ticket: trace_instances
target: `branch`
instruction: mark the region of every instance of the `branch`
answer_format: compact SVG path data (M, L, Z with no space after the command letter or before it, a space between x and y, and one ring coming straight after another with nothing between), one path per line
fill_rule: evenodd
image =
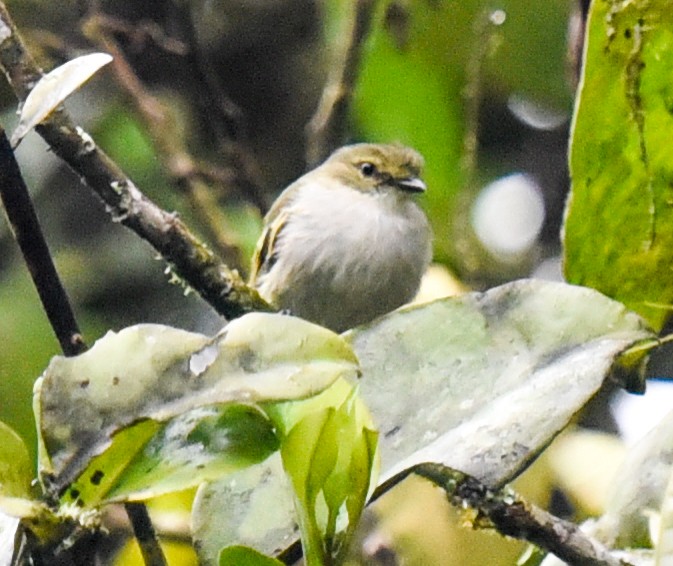
M0 196L10 225L32 278L45 311L63 352L68 357L84 352L86 348L66 293L59 278L42 231L29 193L4 130L0 125Z
M410 471L433 482L444 489L451 503L458 508L469 508L477 512L477 517L472 521L476 527L493 527L503 535L528 541L547 551L552 553L562 560L574 566L627 566L627 563L614 556L600 543L587 535L575 524L558 518L541 509L526 503L509 489L491 490L473 477L437 464L421 464Z
M118 83L128 96L148 131L155 149L165 168L176 184L184 193L193 209L202 221L210 239L223 259L231 265L241 265L240 248L235 244L236 236L226 231L227 223L207 182L207 173L186 149L175 122L164 104L147 90L133 69L111 32L121 25L117 20L95 13L84 23L85 34L113 57L112 67Z
M251 311L270 311L270 307L255 291L246 285L237 271L229 269L202 243L192 234L176 214L164 211L142 194L132 181L95 143L89 134L75 126L64 109L56 111L36 129L56 154L64 160L103 201L113 220L127 226L152 245L181 279L224 316L231 319ZM23 101L42 73L26 49L4 5L0 1L0 64L19 100Z
M157 539L155 531L150 519L146 506L142 503L134 502L127 502L124 505L140 548L143 559L147 566L166 566L167 563Z
M322 160L334 149L342 144L346 126L347 113L350 105L364 46L371 24L376 5L376 0L358 0L355 5L347 42L339 53L337 62L332 66L317 109L306 128L307 142L306 163L312 167Z

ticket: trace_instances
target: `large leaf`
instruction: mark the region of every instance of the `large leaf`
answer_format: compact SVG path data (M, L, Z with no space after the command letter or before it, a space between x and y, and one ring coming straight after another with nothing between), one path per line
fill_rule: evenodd
M469 474L494 488L511 480L543 449L600 387L618 355L636 341L653 337L641 318L626 310L624 306L588 289L563 284L524 279L481 293L435 302L424 307L401 311L370 326L355 331L348 337L360 359L363 376L360 392L380 428L383 480L422 462L440 463Z
M673 176L673 146L670 142L670 133L673 129L673 116L671 112L673 64L673 14L669 1L653 0L646 2L592 2L587 31L585 65L574 118L570 159L572 186L565 225L565 272L569 281L595 288L646 317L652 326L659 330L670 312L661 304L673 303L673 280L670 276L670 266L673 262L673 208L670 204L670 189Z
M129 427L142 431L129 444L129 437L124 435L125 451L131 456L145 445L152 433L143 428L143 421L165 422L195 410L225 403L250 403L308 397L324 389L341 376L354 376L358 371L356 358L344 340L328 330L293 317L256 313L234 320L215 339L159 325L143 325L108 334L84 354L71 358L55 357L36 386L36 406L42 443L42 470L56 477L57 487L64 487L76 478L93 459L109 447L115 434ZM170 431L162 427L164 443L169 444ZM213 414L205 413L202 418L211 419ZM193 430L183 422L182 430Z
M476 293L401 310L346 335L360 359L362 376L358 387L380 431L379 443L384 481L425 461L443 464L470 473L494 487L512 480L558 433L602 384L620 353L633 344L653 336L642 320L622 305L588 289L563 284L538 281L519 281L482 293ZM294 528L289 496L276 497L290 486L267 461L224 482L203 488L194 512L202 516L218 508L227 510L235 519L219 522L219 533L208 533L224 545L244 534L243 542L270 554L290 538ZM262 498L262 492L276 494L273 522L269 516L260 521L260 505L245 505ZM217 555L202 544L201 558L213 564ZM206 538L200 530L196 538L203 542Z

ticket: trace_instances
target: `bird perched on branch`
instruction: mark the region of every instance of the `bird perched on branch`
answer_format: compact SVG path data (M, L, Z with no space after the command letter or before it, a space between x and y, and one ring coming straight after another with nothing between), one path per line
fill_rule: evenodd
M339 332L367 322L402 305L413 298L431 258L431 234L426 217L414 198L427 189L420 177L423 160L421 155L412 149L396 145L356 144L338 149L323 163L288 186L276 200L265 219L264 228L254 255L250 282L269 303L292 314Z

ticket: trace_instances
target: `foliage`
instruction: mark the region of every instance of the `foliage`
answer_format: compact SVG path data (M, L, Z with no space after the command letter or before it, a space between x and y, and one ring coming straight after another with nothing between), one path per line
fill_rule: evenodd
M671 301L670 258L670 72L673 26L667 4L660 0L594 1L588 18L583 73L573 120L570 159L572 185L564 229L563 257L569 284L525 279L401 309L341 336L286 314L250 313L230 321L218 333L181 330L197 323L194 304L155 280L174 324L147 324L161 312L142 291L135 310L125 287L136 272L109 277L96 292L95 275L122 257L145 274L148 255L126 246L116 231L107 236L108 249L93 233L117 229L86 227L89 216L65 205L65 217L84 216L76 239L93 238L90 249L55 256L82 307L117 300L142 323L92 307L93 329L119 326L78 356L53 356L34 386L33 408L38 438L37 479L24 436L0 421L0 561L15 561L47 560L94 545L109 526L116 504L135 504L196 488L187 536L204 564L277 565L297 556L299 538L307 565L326 565L373 559L364 543L376 529L366 507L409 475L416 474L442 487L470 525L529 540L561 558L616 565L616 549L637 548L646 564L662 564L671 558L666 536L671 524L671 415L628 453L609 494L602 517L580 529L527 504L507 488L610 383L642 393L645 356L656 347ZM132 112L110 86L72 94L110 58L102 53L73 59L40 80L24 103L13 142L27 152L34 126L44 133L70 94L81 108L93 101L105 141L148 185L154 199L178 208L235 268L254 238L253 229L271 194L297 173L303 129L315 107L327 65L309 25L319 21L330 46L344 36L354 9L369 2L324 2L324 22L301 1L278 2L280 12L199 0L175 5L163 15L175 25L162 30L140 4L119 11L105 1L83 16L56 10L43 24L61 27L70 17L79 40L112 54L117 83L135 107ZM428 159L428 209L436 234L436 257L469 278L501 281L528 268L544 246L533 247L520 258L495 258L475 243L466 210L478 185L504 167L481 143L487 106L516 93L558 110L570 104L561 66L567 3L512 0L489 12L480 1L442 2L380 2L367 34L350 45L363 50L355 83L342 85L355 135L374 140L397 140L418 147ZM62 60L71 47L36 34L35 45ZM76 127L79 158L98 151L90 135ZM13 265L0 297L18 307ZM136 198L145 203L137 186L114 181L109 190ZM190 277L171 261L167 269L190 295ZM26 360L53 354L25 339ZM80 279L78 268L88 252L98 264ZM190 234L190 258L211 253ZM643 515L644 507L660 514L660 526ZM29 90L14 74L8 73L12 88ZM44 17L55 8L35 1ZM129 218L110 206L114 222ZM244 304L243 287L235 287L234 298ZM27 18L26 4L9 3ZM143 274L129 288L148 281Z

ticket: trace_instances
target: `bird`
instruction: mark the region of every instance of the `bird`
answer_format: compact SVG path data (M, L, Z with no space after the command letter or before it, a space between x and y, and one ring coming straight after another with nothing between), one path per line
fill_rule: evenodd
M422 277L431 259L432 237L428 219L415 198L427 189L420 176L425 161L415 149L395 144L358 143L339 148L321 164L292 183L280 194L265 217L263 230L256 247L251 266L250 283L266 301L276 308L328 328L338 333L368 323L410 301L416 294Z

